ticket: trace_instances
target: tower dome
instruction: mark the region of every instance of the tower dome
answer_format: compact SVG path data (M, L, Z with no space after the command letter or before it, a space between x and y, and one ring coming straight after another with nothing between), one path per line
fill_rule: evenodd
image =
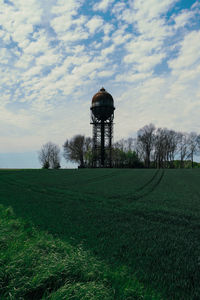
M103 87L93 96L92 101L92 103L91 108L92 112L97 119L103 121L107 120L113 113L115 109L114 104L113 98L111 94L109 94Z

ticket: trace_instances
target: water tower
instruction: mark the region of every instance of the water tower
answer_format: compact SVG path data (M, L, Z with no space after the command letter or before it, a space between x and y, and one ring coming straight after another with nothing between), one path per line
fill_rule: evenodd
M93 126L93 167L112 167L112 148L113 128L114 110L115 110L113 98L104 88L101 88L100 91L95 94L92 99L91 109L91 123Z

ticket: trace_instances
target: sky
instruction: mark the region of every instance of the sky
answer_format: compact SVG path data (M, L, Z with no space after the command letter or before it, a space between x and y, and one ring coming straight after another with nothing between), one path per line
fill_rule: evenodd
M200 0L101 0L97 1L77 0L0 0L0 168L40 168L37 154L42 145L49 141L58 144L61 148L65 141L77 134L92 135L92 129L90 123L90 108L92 96L103 86L113 96L116 109L114 123L114 141L136 135L138 130L146 124L153 123L157 127L165 127L179 131L200 133ZM62 166L67 167L66 162L62 160Z

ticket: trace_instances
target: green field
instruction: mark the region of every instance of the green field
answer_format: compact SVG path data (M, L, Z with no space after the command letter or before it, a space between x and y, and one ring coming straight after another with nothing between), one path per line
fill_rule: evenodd
M31 299L46 299L53 296L49 299L179 299L200 299L200 171L188 169L177 170L107 169L87 169L83 170L0 170L0 202L3 206L2 211L2 216L1 253L7 253L0 261L0 287L2 287L2 299ZM38 259L40 252L28 260L28 253L32 253L29 248L21 257L22 262L21 273L17 272L18 258L15 253L20 251L25 244L36 245L38 235L43 241L43 247L48 258L45 265ZM71 249L71 260L77 268L72 275L55 269L52 274L52 252L54 239L56 244L55 248L56 258L53 264L61 265L66 249ZM28 293L23 291L23 284L10 279L20 275L32 264L31 259L37 260L41 267L28 272L26 281L31 280L32 284ZM5 207L12 207L15 216L5 212ZM45 281L38 277L42 272L46 274ZM80 252L82 264L76 264L76 256L78 261ZM18 247L12 249L12 244L21 241ZM8 243L4 242L9 236L13 237ZM18 222L17 230L11 223ZM5 271L8 264L10 268L7 272L5 277ZM29 231L33 232L32 237L27 236ZM79 270L82 277L75 276ZM32 283L37 276L36 285ZM51 246L47 245L47 240L51 242ZM53 283L56 277L58 284ZM27 261L23 262L23 256Z

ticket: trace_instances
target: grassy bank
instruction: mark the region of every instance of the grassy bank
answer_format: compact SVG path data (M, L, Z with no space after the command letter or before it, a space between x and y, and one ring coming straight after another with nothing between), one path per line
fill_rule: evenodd
M129 278L129 284L122 278L129 275L122 269L115 273L110 272L109 268L101 261L93 257L89 251L85 251L80 247L74 247L69 244L58 239L47 233L38 231L30 224L15 217L11 208L6 209L0 205L0 295L1 299L80 299L90 300L93 299L103 299L107 300L116 299L161 299L153 296L140 285L135 278Z

